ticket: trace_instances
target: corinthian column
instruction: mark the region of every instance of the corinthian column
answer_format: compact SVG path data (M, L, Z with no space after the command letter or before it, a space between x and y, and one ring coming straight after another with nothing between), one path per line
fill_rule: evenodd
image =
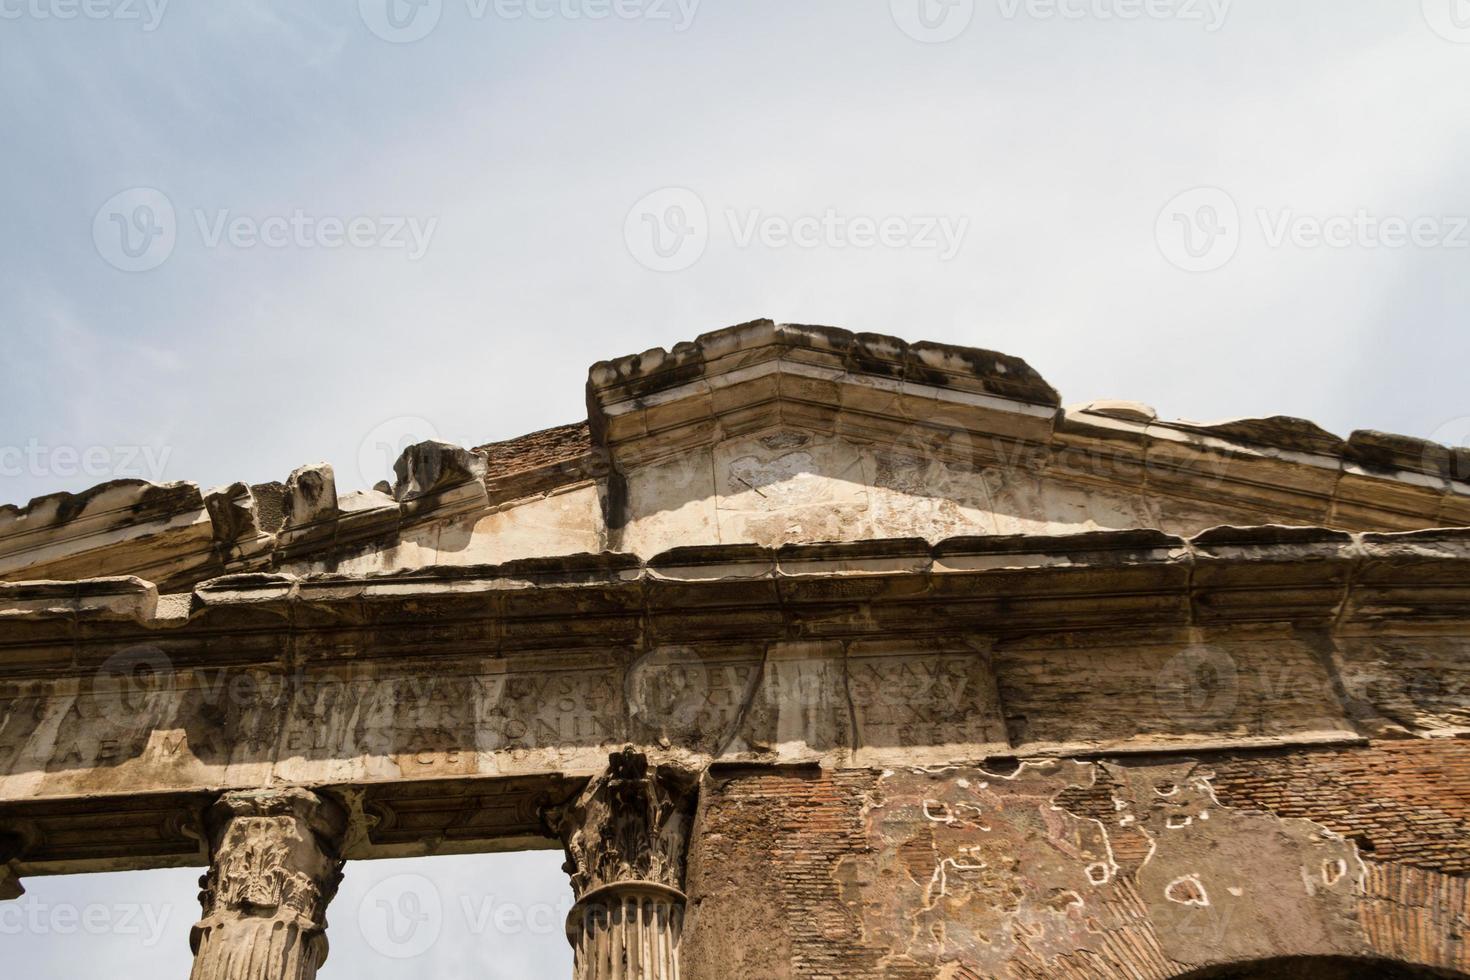
M696 797L696 776L670 767L650 768L646 757L629 748L611 755L607 773L591 781L576 800L547 812L547 823L565 844L567 859L565 865L577 900L567 920L568 938L575 950L575 980L678 980L678 950L686 900L682 889L688 838Z
M340 844L346 823L345 812L332 801L301 789L227 793L211 809L207 822L210 836L211 866L200 880L203 915L190 934L195 957L191 980L312 980L327 956L325 911L341 880Z

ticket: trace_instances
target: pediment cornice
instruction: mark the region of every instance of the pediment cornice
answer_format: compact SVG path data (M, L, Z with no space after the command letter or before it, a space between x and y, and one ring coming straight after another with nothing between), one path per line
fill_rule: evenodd
M588 422L472 449L427 442L404 451L391 484L339 496L330 465L304 466L283 483L233 484L206 491L189 482L159 486L129 479L0 509L0 579L138 575L176 592L225 573L332 565L348 556L387 551L434 525L477 520L517 501L592 486L602 500L602 533L611 534L633 517L624 484L639 469L752 434L792 432L854 444L892 459L942 462L969 473L998 474L1013 482L1174 502L1181 510L1239 523L1281 523L1381 531L1470 526L1470 451L1372 430L1343 439L1305 420L1277 417L1212 423L1160 420L1147 406L1109 402L1064 409L1055 390L1023 360L994 352L761 320L702 335L694 341L593 365L587 387Z

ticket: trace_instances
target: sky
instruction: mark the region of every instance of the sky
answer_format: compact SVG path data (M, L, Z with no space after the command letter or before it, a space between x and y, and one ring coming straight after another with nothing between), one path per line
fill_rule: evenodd
M559 851L544 850L521 853L348 862L340 889L328 909L328 957L318 975L323 980L483 980L522 980L571 977L573 960L563 926L573 901ZM6 975L51 980L98 976L102 964L109 980L185 980L191 970L190 931L200 915L197 897L202 869L158 870L25 879L26 896L0 904L0 943L5 950Z
M332 462L342 492L387 479L400 447L429 437L473 445L583 418L587 366L762 316L999 350L1026 358L1073 404L1112 398L1147 402L1168 418L1299 415L1342 435L1366 427L1470 445L1470 180L1470 0L355 0L211 3L158 0L0 0L0 505L125 476L215 484L281 480L303 463ZM567 893L555 854L354 865L333 910L333 953L322 976L565 976L567 954L559 930L475 928L489 898L538 907ZM196 871L35 880L30 901L77 908L121 901L170 910L157 943L109 922L97 935L28 922L4 946L38 977L70 977L101 961L116 980L185 971ZM442 895L439 937L414 958L383 954L363 934L361 907L380 877L397 881L389 906L426 881Z

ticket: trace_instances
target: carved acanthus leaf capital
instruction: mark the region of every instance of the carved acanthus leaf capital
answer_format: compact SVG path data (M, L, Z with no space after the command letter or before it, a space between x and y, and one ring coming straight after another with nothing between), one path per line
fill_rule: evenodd
M650 767L647 757L629 747L610 755L608 772L593 779L576 799L545 811L546 825L564 842L567 858L565 866L578 900L595 889L624 882L650 882L682 890L686 851L697 798L697 774L670 766Z
M334 801L299 788L225 794L211 809L207 820L213 857L209 872L201 878L201 903L205 919L217 913L240 913L293 918L319 927L324 925L325 911L341 880L340 844L346 825L346 813Z

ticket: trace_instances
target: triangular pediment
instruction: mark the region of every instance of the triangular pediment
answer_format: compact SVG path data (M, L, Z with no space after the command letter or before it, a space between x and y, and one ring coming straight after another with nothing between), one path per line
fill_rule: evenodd
M1363 431L1344 440L1304 420L1280 417L1205 424L1161 420L1146 406L1116 401L1064 409L1054 389L1024 361L1003 354L822 328L759 321L707 335L694 342L594 366L587 396L595 443L605 447L614 484L607 520L620 546L641 553L680 543L682 534L761 544L913 536L936 540L955 534L1055 533L1147 527L1189 535L1217 525L1281 524L1388 530L1463 524L1470 512L1455 470L1470 476L1466 458L1429 442Z

